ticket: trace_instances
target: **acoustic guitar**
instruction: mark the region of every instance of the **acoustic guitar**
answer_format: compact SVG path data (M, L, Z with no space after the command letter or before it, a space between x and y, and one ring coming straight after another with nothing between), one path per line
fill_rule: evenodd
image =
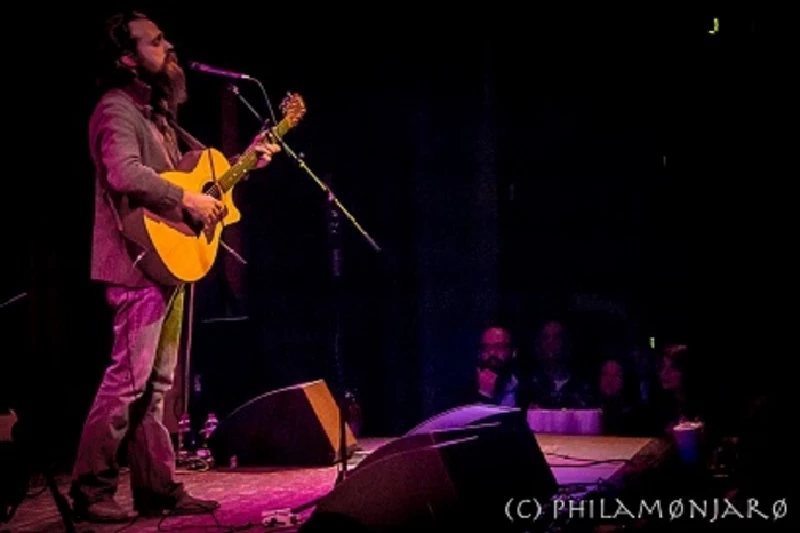
M163 285L170 286L196 282L204 277L213 267L218 251L223 227L240 221L241 213L233 203L232 188L258 164L258 153L251 147L231 166L222 153L213 148L190 153L181 160L177 170L161 173L162 178L189 191L205 193L221 200L227 211L222 219L213 225L205 225L196 221L181 207L166 213L155 213L145 208L123 209L121 215L123 232L132 245L132 252L137 264L150 279ZM291 129L295 127L305 114L305 104L301 96L294 94L286 97L281 104L282 118L278 124L266 131L271 136L281 138Z

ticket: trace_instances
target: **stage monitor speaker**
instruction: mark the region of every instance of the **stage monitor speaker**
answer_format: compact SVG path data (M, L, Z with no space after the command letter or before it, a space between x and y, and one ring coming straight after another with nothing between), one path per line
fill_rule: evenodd
M245 403L223 418L209 440L209 447L218 464L229 465L231 457L235 456L239 466L331 466L340 456L339 412L338 407L325 381L319 380L268 392ZM357 442L348 425L346 431L346 444L349 457L356 448Z
M365 468L371 464L392 455L438 444L443 444L451 441L465 439L470 437L477 436L481 433L485 435L489 429L501 429L498 423L489 423L469 426L461 428L456 428L433 431L428 433L410 434L388 442L367 455L357 464L357 469Z
M471 404L454 408L439 414L423 422L409 431L407 435L423 434L434 431L463 428L474 424L499 423L516 427L522 430L522 425L526 431L530 431L525 414L522 410L516 408L484 404Z
M558 492L558 485L533 434L528 428L525 415L521 410L467 406L438 416L369 455L350 475L319 503L301 532L306 533L325 531L337 525L346 526L352 531L436 531L462 527L484 527L489 532L532 530L535 523L512 523L507 517L505 508L508 501L534 498L543 503Z

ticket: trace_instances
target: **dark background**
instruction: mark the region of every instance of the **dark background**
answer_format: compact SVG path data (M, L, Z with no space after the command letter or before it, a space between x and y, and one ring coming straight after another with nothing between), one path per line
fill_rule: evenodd
M525 345L545 318L566 316L605 345L675 340L691 343L706 364L718 410L735 414L743 380L757 373L747 361L758 348L760 374L771 375L777 351L757 345L775 337L773 317L750 300L782 296L775 274L761 274L780 237L779 176L767 170L775 58L763 19L729 12L544 14L531 12L484 14L457 23L455 12L424 16L414 9L380 12L264 7L235 10L227 5L187 10L172 4L156 8L140 5L176 45L179 57L248 73L261 79L276 106L285 91L301 92L308 106L307 118L287 139L318 175L331 180L342 201L383 249L377 254L345 224L343 295L341 307L342 354L349 386L359 390L368 434L394 435L458 401L458 393L469 380L481 327L493 314L508 316ZM48 12L15 49L27 77L14 85L15 136L24 154L12 185L23 185L26 203L11 206L23 230L10 232L10 258L0 300L27 291L27 299L2 308L6 388L11 396L37 399L65 454L69 458L108 354L109 326L100 290L88 282L93 183L85 130L93 99L89 62L93 32L111 10L89 14ZM323 377L334 387L331 280L324 195L290 159L281 155L267 170L255 172L236 192L245 219L230 240L249 262L244 269L224 257L211 277L198 284L193 364L202 381L201 401L223 412L266 390ZM232 152L243 149L260 124L225 91L226 80L189 72L190 100L182 112L182 124L205 142ZM267 112L257 87L242 82L241 91L262 113ZM210 318L248 316L246 321L207 323ZM586 301L614 312L580 312ZM714 16L720 17L720 34L710 36Z

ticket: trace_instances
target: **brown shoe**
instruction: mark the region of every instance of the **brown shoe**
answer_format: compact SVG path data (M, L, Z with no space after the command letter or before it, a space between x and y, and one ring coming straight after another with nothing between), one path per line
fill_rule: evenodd
M152 495L136 498L134 506L140 516L147 517L154 517L166 515L176 516L183 515L195 515L212 513L221 506L218 502L211 500L203 500L194 497L182 491L174 496L158 496Z
M75 520L78 522L103 523L124 523L132 520L138 516L134 511L123 509L114 499L104 499L99 501L83 505L77 505L74 509Z

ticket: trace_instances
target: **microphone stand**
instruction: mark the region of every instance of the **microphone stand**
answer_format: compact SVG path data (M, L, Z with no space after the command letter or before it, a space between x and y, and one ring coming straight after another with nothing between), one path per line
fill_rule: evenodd
M1 309L7 306L28 296L28 292L23 292L1 303L0 304L0 309Z
M345 409L350 395L346 388L343 366L340 350L340 338L341 282L341 261L342 255L340 229L340 214L346 218L366 241L374 251L380 252L381 248L341 203L329 184L318 177L308 166L303 159L303 155L297 153L279 136L274 131L275 124L272 131L272 139L282 147L283 151L296 161L298 165L320 188L327 195L329 245L331 249L331 261L334 295L334 341L333 352L339 384L339 397L337 402L339 411L339 453L335 486L344 481L347 475L347 462L348 458L346 438L346 430L347 426ZM229 88L258 120L262 124L267 122L244 97L235 85L229 84ZM316 505L322 498L318 498L291 510L294 515ZM264 93L268 106L269 101L265 91Z
M342 259L341 238L339 230L339 219L338 212L333 201L334 195L330 191L327 198L328 210L328 224L329 244L331 251L331 268L333 284L333 304L334 330L333 353L340 393L339 404L339 442L340 458L335 485L341 483L346 476L347 469L346 424L345 413L348 406L349 392L345 381L340 348L341 328L341 301L342 285L341 278ZM328 180L330 186L330 176Z

